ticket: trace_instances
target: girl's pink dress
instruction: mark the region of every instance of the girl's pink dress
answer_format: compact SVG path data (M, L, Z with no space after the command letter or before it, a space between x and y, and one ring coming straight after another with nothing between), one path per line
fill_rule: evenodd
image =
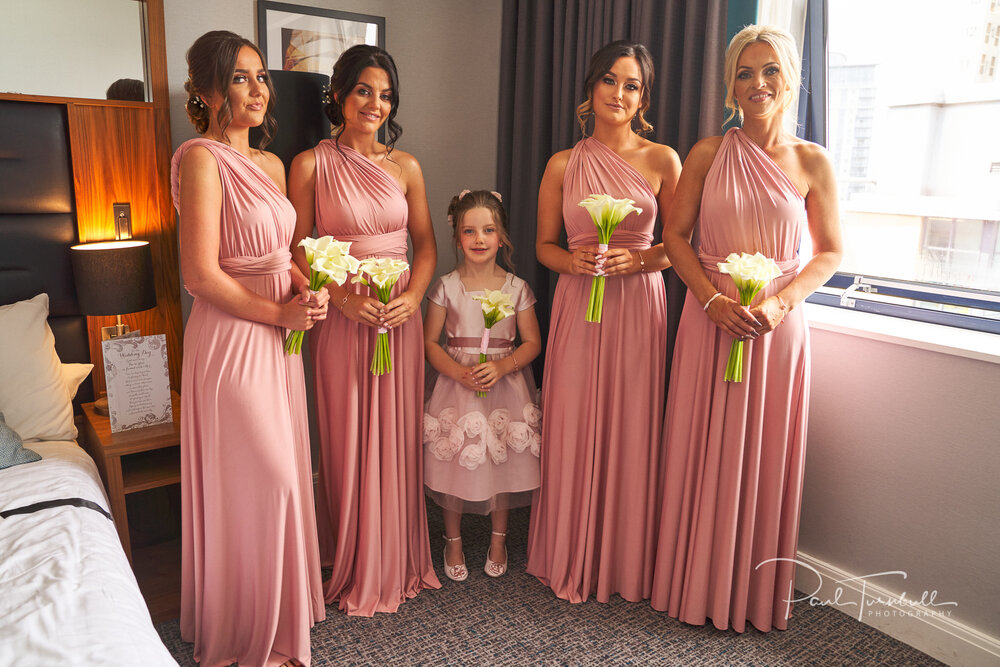
M314 510L304 378L301 358L283 353L284 329L232 316L196 296L185 330L181 399L182 571L180 630L185 641L194 642L194 657L203 665L278 665L293 657L307 666L310 661L310 626L325 618ZM219 254L219 267L249 290L276 303L291 299L290 246L296 214L282 192L256 164L226 144L200 138L184 142L171 161L174 204L179 207L180 162L185 151L197 146L206 147L217 160L223 193Z
M531 371L529 367L503 376L483 398L444 374L438 375L426 407L423 435L426 492L443 508L462 513L489 514L492 510L528 506L539 483L538 459L541 439L541 414L537 400L537 392ZM484 322L481 303L470 296L481 292L467 292L457 272L453 271L439 279L428 293L428 299L446 309L445 333L448 339L444 348L454 360L466 367L478 364ZM491 361L511 355L517 331L516 313L532 307L536 300L529 286L509 272L501 291L511 296L516 312L492 326L487 356Z
M369 369L376 342L376 329L354 322L332 307L327 318L307 335L314 364L320 446L320 480L317 505L320 551L324 566L332 566L332 577L325 588L326 600L351 615L373 616L376 611L394 612L403 601L425 588L440 588L431 560L423 488L421 423L423 411L424 356L422 326L418 315L388 333L393 370L382 376L373 376ZM351 254L360 259L373 256L406 259L408 206L399 184L387 172L352 148L325 139L316 146L316 223L318 234L352 242ZM392 290L393 299L406 289L410 275L406 271ZM368 287L348 282L344 286L368 295Z
M666 324L665 290L660 272L606 278L602 323L584 321L593 277L560 274L553 302L542 391L541 485L532 509L528 551L528 570L561 597L572 602L583 602L592 594L605 603L614 592L631 602L650 597L655 537L654 522L664 395ZM597 244L597 231L589 213L577 204L592 193L632 199L644 212L627 216L611 237L611 247L649 248L657 212L656 198L645 178L615 152L591 137L573 147L563 181L563 217L570 248Z
M791 311L775 331L745 343L743 382L730 384L723 380L732 338L716 327L696 300L688 297L683 311L673 360L664 432L664 482L652 606L687 623L702 625L710 617L717 628L744 632L747 619L761 631L786 628L794 592L794 562L796 551L805 453L810 359L808 331L801 308ZM797 275L799 242L806 217L803 197L777 165L738 128L726 133L705 181L700 212L700 258L704 270L719 292L738 300L734 282L716 268L730 252L758 252L776 261L783 272L758 295L754 304L780 291Z

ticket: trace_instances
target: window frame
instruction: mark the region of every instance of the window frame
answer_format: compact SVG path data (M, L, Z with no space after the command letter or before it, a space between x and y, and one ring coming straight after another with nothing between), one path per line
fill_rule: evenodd
M874 274L839 271L820 288L805 300L809 303L875 314L890 317L924 322L1000 335L1000 291L959 287L932 283L881 277ZM800 105L799 124L804 137L829 147L829 105L828 0L821 0L819 12L808 12L803 54L815 49L810 44L822 45L823 58L804 58L803 68L808 87L805 96L816 97L814 104L822 104L826 113L803 114L804 105ZM955 311L964 307L986 311L986 315L971 315Z

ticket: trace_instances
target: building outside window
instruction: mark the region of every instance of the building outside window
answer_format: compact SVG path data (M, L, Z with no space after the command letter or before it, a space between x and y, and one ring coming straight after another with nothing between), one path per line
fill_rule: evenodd
M1000 83L996 74L997 50L993 36L1000 33L1000 3L996 0L955 0L946 4L935 0L828 0L829 34L829 148L836 170L846 250L841 272L977 290L986 294L1000 292L1000 171Z

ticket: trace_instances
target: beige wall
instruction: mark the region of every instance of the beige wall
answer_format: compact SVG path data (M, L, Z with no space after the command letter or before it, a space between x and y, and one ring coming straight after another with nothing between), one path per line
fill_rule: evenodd
M397 146L413 154L422 166L439 248L438 276L454 267L454 256L445 214L449 199L463 188L495 189L499 74L501 0L429 0L418 2L407 0L339 0L334 1L299 0L301 4L386 17L387 49L396 61L400 78L401 102L397 119L405 130ZM256 39L256 3L252 0L171 0L165 3L166 42L171 100L171 128L174 147L196 135L185 114L183 84L187 77L186 50L198 36L211 29L226 29Z
M1000 626L1000 519L1000 408L1000 368L998 364L841 333L813 329L812 336L813 373L807 461L799 550L856 576L903 569L909 577L885 576L872 582L917 600L923 591L938 590L938 599L958 602L951 618L993 635Z

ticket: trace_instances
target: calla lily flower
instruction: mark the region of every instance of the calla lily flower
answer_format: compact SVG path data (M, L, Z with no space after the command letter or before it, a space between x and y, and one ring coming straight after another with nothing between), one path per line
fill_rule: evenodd
M634 206L635 202L630 199L616 199L606 194L592 194L577 204L587 209L598 230L599 249L602 253L606 251L612 234L617 227L626 216L632 213L641 214L643 210ZM602 317L605 282L605 276L601 274L594 277L586 317L587 322L601 322Z
M752 255L745 253L740 254L732 253L727 256L726 261L717 264L720 273L730 275L736 285L740 303L745 307L749 306L756 295L774 279L781 275L781 271L774 260L757 252ZM723 381L742 382L744 340L733 340Z
M379 301L385 304L391 300L391 291L401 275L409 269L409 264L404 260L374 257L361 260L356 277L352 279L352 283L360 283L370 287L374 287ZM377 376L390 372L392 368L391 356L388 341L388 331L380 326L377 331L376 347L370 368L372 374Z
M309 289L315 292L332 281L341 286L346 282L348 274L358 272L359 261L349 254L351 243L338 241L328 235L315 239L309 237L302 239L298 245L304 248L307 262L310 267L310 278ZM304 331L291 331L286 339L284 347L287 354L300 354Z
M487 352L489 340L489 331L496 323L514 314L515 310L511 296L499 290L484 290L483 295L473 295L472 298L480 302L484 318L484 330L482 338L479 359L480 363L487 361ZM486 392L476 392L477 397L486 397Z

